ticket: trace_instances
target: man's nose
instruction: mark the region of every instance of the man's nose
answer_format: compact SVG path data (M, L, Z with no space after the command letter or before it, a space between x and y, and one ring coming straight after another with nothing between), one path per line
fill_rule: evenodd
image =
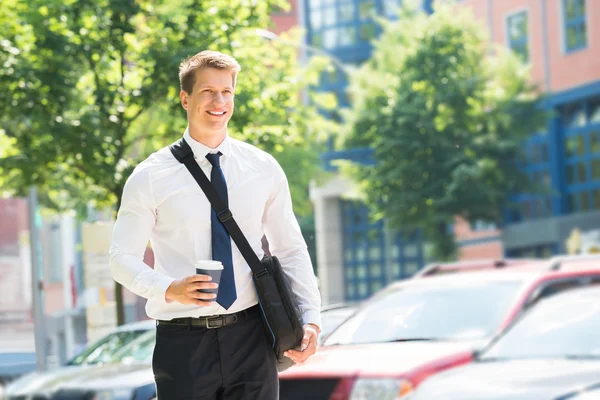
M225 103L223 94L219 92L217 92L213 97L213 103L216 104L223 104Z

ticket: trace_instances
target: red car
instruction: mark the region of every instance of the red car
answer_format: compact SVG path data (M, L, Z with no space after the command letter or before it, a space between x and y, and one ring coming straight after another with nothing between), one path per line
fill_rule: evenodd
M366 302L330 335L316 354L304 364L297 365L280 374L280 400L308 399L315 400L401 400L430 375L472 361L474 350L480 349L514 320L519 314L542 298L569 288L600 283L600 261L568 261L567 269L545 267L517 268L496 272L489 271L435 276L425 279L410 279L393 284L379 292Z

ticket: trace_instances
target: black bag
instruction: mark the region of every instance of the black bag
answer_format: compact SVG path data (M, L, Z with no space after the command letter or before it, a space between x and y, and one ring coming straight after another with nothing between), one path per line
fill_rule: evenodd
M168 147L179 162L183 163L200 186L223 224L253 272L253 279L263 318L263 323L268 339L272 346L277 359L277 367L280 372L295 364L290 358L283 356L284 352L290 349L296 349L300 346L303 336L303 328L300 310L294 293L277 257L273 256L265 256L261 261L254 252L233 217L230 211L220 197L209 180L196 162L192 150L183 138Z

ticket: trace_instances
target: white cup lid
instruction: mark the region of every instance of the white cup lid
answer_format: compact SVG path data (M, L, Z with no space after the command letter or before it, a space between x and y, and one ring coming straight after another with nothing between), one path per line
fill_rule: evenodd
M220 261L208 260L201 260L199 261L198 261L194 264L196 268L199 268L209 270L219 270L223 269L223 265Z

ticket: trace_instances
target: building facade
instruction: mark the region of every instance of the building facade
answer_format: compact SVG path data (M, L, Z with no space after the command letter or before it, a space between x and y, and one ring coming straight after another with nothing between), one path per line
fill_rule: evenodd
M480 222L470 224L460 219L455 220L454 234L459 246L458 259L499 258L509 256L545 257L566 251L566 239L575 228L585 233L600 228L600 39L600 4L594 0L457 0L456 6L471 9L475 17L488 28L490 41L510 48L531 65L532 79L547 95L543 106L553 111L545 130L535 133L523 144L525 152L524 168L536 182L547 182L553 191L545 196L520 194L515 197L518 207L507 211L502 229ZM428 262L426 241L419 236L394 238L385 228L385 220L374 225L365 223L366 208L353 194L353 183L337 176L310 191L315 210L320 283L326 303L366 298L379 286L391 280L408 276ZM380 33L370 17L375 14L393 19L400 0L303 0L307 43L321 48L344 63L360 64L370 57L372 47L370 42ZM322 158L327 169L336 158L370 163L368 149L331 149ZM345 95L346 79L342 69L323 78L321 89L336 93L341 107L349 104ZM425 12L432 12L432 2L424 0L422 7Z
M566 252L566 239L575 228L584 232L600 229L600 41L600 3L592 0L462 0L457 6L470 8L475 16L487 26L491 40L512 49L531 65L532 80L548 95L544 106L553 112L544 131L534 133L525 144L525 169L534 181L547 183L553 191L548 196L532 196L524 193L517 196L518 208L507 212L502 233L496 238L507 256L543 257L553 254Z

